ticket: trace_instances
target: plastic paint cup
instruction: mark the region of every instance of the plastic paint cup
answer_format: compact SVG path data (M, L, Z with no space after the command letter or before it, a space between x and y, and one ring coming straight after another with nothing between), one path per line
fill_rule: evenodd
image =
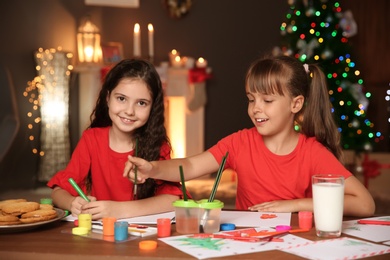
M199 221L200 209L198 204L193 200L177 200L172 203L175 209L176 231L181 234L194 234L199 233Z
M308 230L312 228L313 218L313 213L310 211L301 211L298 213L299 223L299 228L303 229L307 229Z
M124 221L119 221L121 222L115 222L114 227L114 233L115 241L120 241L127 240L128 236L128 222Z
M202 225L202 229L204 233L215 233L220 231L220 219L221 211L224 206L224 203L219 200L214 200L210 202L206 199L203 199L199 201L198 201L200 209L201 207L200 221L200 225Z
M114 228L116 220L116 218L112 217L105 217L102 219L103 227L103 235L106 236L114 236Z
M78 217L78 227L84 227L88 229L88 231L91 231L92 227L92 215L90 214L79 214Z
M157 233L158 237L167 237L171 235L171 219L169 218L158 218L157 221Z

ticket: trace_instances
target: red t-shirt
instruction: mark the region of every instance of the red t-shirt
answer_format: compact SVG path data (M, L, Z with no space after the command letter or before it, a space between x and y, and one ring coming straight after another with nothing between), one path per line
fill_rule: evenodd
M78 196L78 194L68 181L69 178L73 178L83 191L86 192L85 179L91 169L92 183L91 195L96 197L99 200L128 201L133 199L133 183L122 175L128 155L133 155L134 151L123 153L119 153L114 151L109 148L109 127L102 128L90 128L84 132L72 155L70 162L64 170L60 171L54 175L47 185L51 188L58 186L67 191L74 196ZM180 183L176 183L157 180L157 187L155 195L168 194L182 196L182 192ZM165 143L161 148L161 160L170 159L170 147Z
M303 135L300 135L298 144L290 154L286 155L277 155L269 151L265 145L262 136L257 132L256 128L242 130L225 137L207 151L212 153L216 160L220 163L228 150L229 154L225 166L236 171L238 180L237 185L236 208L240 210L246 210L251 206L264 202L279 200L285 200L312 197L311 182L312 175L321 174L334 174L341 175L347 178L352 175L337 159L333 154L314 138L309 138Z

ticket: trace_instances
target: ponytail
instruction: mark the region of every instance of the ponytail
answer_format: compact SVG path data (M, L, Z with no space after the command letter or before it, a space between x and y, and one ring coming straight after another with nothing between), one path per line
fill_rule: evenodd
M306 105L303 116L303 119L301 123L301 129L303 134L310 137L314 137L327 148L340 160L342 159L342 150L340 144L340 133L339 133L331 111L331 103L329 99L329 95L325 76L321 69L316 65L309 65L309 71L308 75L309 85L308 92L306 98Z

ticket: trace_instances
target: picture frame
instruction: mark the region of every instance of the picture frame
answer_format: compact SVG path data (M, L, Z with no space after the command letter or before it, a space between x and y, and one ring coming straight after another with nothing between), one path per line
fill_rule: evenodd
M139 6L139 0L85 0L85 5L96 6L106 6L113 7L132 8L138 8Z
M101 44L102 54L102 58L103 62L105 65L109 65L117 63L123 59L123 47L122 43L118 42L106 42L108 43L103 43Z

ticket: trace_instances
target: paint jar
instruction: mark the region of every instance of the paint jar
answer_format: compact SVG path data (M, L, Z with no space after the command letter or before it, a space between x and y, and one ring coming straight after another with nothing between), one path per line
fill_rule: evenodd
M114 227L114 233L115 241L122 241L127 240L128 236L128 222L124 221L118 221L120 222L115 222Z
M193 200L185 200L177 200L172 203L175 209L176 231L181 234L192 234L199 233L199 224L200 208L197 202Z
M308 230L312 228L313 222L313 213L310 211L300 211L298 214L299 224L299 228L303 229L307 229Z
M171 219L169 218L158 218L157 221L157 236L160 237L167 237L171 235Z
M112 217L105 217L102 219L103 227L103 235L106 236L114 236L114 228L116 220L116 218Z
M208 202L208 199L205 199L198 201L199 206L201 210L200 211L200 232L203 233L212 233L219 232L220 230L221 211L224 206L224 203L218 200L213 200L212 202Z
M88 229L88 231L91 231L92 227L92 215L90 214L79 214L78 217L78 227L84 227Z

